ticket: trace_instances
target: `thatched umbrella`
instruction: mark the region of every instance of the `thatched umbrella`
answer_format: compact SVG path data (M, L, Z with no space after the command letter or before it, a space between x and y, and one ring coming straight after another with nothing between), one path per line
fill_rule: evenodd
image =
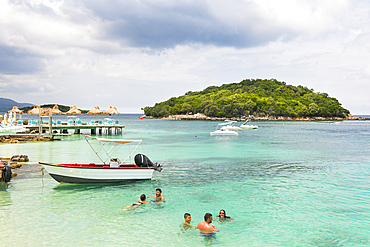
M54 113L55 117L55 124L57 122L56 115L61 114L65 114L63 112L59 110L58 105L54 105L54 107L52 109L52 116Z
M36 115L38 115L40 112L40 106L37 106L27 112L27 114Z
M12 113L21 114L24 112L17 107L18 106L13 106L12 110L8 111L8 113Z
M59 110L58 105L55 105L52 109L52 114L65 114L63 112Z
M81 111L77 109L78 108L74 105L71 107L70 107L69 111L66 112L67 115L74 114L79 114L77 115L81 114Z
M105 112L103 113L106 114L110 114L108 115L116 114L120 114L117 109L118 108L110 106L108 110Z
M103 111L100 110L99 106L97 106L93 107L89 112L86 113L89 114L94 115L103 114Z
M40 113L40 107L41 109L41 115L43 111L43 110L40 106L36 106L32 109L27 111L27 114L33 115L39 115ZM35 121L37 121L37 117L35 116Z

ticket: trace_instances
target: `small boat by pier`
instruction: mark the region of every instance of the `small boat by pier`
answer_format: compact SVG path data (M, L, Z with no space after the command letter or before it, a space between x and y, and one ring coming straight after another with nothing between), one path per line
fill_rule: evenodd
M135 140L113 139L101 138L86 136L86 140L94 152L102 162L101 164L90 163L88 164L60 164L39 162L52 178L61 183L111 183L135 180L149 180L152 178L154 171L160 172L163 170L161 166L151 162L148 157L142 154L137 154L135 157L135 164L123 164L136 150L142 141L143 140ZM113 153L124 144L129 144L132 143L137 143L136 147L122 163L120 159L111 157ZM100 148L97 149L92 146L89 140L97 140L100 144ZM104 160L99 154L99 152L103 152L107 156ZM108 146L110 150L106 150Z

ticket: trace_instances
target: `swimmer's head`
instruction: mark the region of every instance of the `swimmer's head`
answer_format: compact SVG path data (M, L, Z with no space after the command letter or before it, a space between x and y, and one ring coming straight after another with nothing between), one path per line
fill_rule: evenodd
M226 217L226 213L225 210L221 209L223 210L220 210L219 215L219 217Z
M145 201L146 199L146 195L144 194L143 193L140 197L141 202L142 201Z
M191 215L189 213L185 213L184 216L185 221L190 222L191 220Z
M210 213L206 213L204 217L204 220L209 223L213 222L212 221L212 214Z
M160 196L162 192L161 189L157 188L156 191L156 195L159 196Z

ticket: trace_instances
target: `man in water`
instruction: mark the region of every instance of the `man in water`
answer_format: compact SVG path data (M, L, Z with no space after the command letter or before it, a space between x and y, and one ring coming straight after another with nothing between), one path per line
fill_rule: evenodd
M192 228L193 227L195 228L196 226L189 224L192 222L191 219L191 215L189 213L185 213L184 216L185 222L180 225L184 230L188 230Z
M122 209L120 210L128 211L132 211L138 207L142 204L147 203L151 203L146 201L146 196L147 195L143 194L140 196L140 200L139 200L135 203L129 205Z
M201 234L207 236L213 236L213 235L216 230L216 232L220 231L214 226L216 225L210 224L213 221L212 214L208 213L206 213L204 217L204 220L206 221L198 223L197 227L200 231Z
M152 196L150 196L147 198L151 197L155 197L155 201L158 203L162 202L163 201L164 203L165 199L164 196L161 195L162 192L161 189L157 188L156 190L156 194Z

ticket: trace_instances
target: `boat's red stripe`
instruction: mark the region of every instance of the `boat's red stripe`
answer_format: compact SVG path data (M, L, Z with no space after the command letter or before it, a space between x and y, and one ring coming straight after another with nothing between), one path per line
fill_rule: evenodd
M134 164L126 164L122 165L119 167L110 167L109 165L93 164L95 163L87 164L65 164L49 163L45 163L39 162L39 164L46 165L63 167L70 168L75 168L94 169L155 169L152 167L140 167Z

